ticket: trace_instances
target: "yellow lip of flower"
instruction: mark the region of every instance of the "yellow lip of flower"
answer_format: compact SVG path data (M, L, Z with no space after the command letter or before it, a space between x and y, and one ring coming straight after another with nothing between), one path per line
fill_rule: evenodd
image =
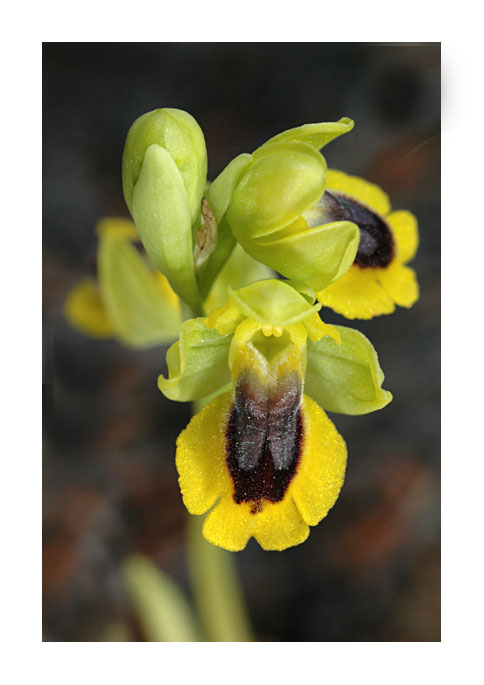
M178 438L176 460L183 500L189 512L200 515L210 510L203 527L203 535L211 543L231 551L242 551L251 537L255 537L263 549L280 551L303 542L309 536L309 526L317 525L335 503L343 483L347 456L345 443L323 411L308 396L303 396L299 405L295 407L294 393L283 393L279 396L272 396L267 406L256 396L251 396L241 383L237 401L231 391L219 396L194 417ZM286 424L280 423L281 413L286 416ZM240 394L243 399L241 416L240 407ZM238 400L239 410L234 409Z
M379 187L360 178L348 175L336 170L328 170L326 178L326 192L323 198L322 206L314 208L315 221L319 220L321 212L327 212L333 221L338 214L344 220L354 221L360 227L360 243L354 264L343 277L317 294L318 301L350 319L358 318L368 319L378 315L392 313L397 305L409 308L415 303L420 293L415 272L405 264L415 256L418 246L418 232L417 221L414 215L404 210L391 211L390 199ZM311 223L311 213L306 218Z
M219 500L204 522L204 536L212 543L232 551L242 549L253 535L264 549L280 550L303 542L309 534L309 526L319 522L335 502L343 481L346 458L345 444L319 406L303 394L306 366L306 346L308 335L319 341L326 333L340 340L339 332L320 321L313 306L290 285L271 279L232 293L228 303L211 314L208 323L219 331L233 333L228 357L234 389L218 397L194 417L177 441L177 464L184 503L191 514L203 514Z

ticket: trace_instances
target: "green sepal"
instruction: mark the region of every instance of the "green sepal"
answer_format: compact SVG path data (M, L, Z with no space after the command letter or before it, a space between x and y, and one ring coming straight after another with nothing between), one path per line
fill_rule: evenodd
M317 292L328 286L343 276L353 264L357 253L360 237L360 233L356 224L346 221L340 221L312 228L306 224L302 229L291 234L289 227L269 240L260 241L252 245L251 255L288 278L298 281L305 281Z
M153 144L157 144L167 151L175 163L180 173L188 198L192 224L196 221L200 212L200 205L206 182L207 164L207 153L203 133L195 119L185 111L172 108L162 108L144 114L133 123L128 133L123 156L122 170L123 174L123 189L127 205L131 212L134 188L138 180L147 150Z
M100 235L98 254L99 287L104 305L117 337L126 345L143 348L172 341L178 334L181 324L180 311L164 293L157 282L158 275L149 265L133 244L127 240L121 239L111 233L107 232Z
M206 298L215 279L231 255L236 243L235 239L224 217L226 210L229 205L232 195L243 173L253 160L251 155L243 153L232 160L209 186L206 190L205 196L218 223L218 232L216 248L199 271L198 278L202 298Z
M153 144L146 151L140 173L133 191L132 202L132 214L139 234L145 248L153 263L168 279L174 291L184 300L193 307L198 307L200 298L194 272L190 208L185 188L179 170L169 153L159 145Z
M327 336L316 342L308 340L307 347L307 367L305 392L324 409L333 412L354 415L366 414L385 407L392 399L391 393L381 388L385 376L379 365L377 354L371 342L359 331L344 326L335 326L341 336L341 346Z
M226 214L227 220L234 235L250 255L261 238L266 239L292 222L319 200L324 190L326 166L323 156L307 143L282 143L268 145L254 153L252 163L243 175L234 192Z
M230 372L228 364L228 356L232 335L221 335L214 330L206 327L202 317L185 321L182 326L179 339L167 351L166 358L169 375L168 379L161 375L158 379L158 386L161 391L168 399L181 402L198 400L212 393L230 381Z
M313 288L311 288L305 281L286 280L285 283L293 288L307 300L310 305L314 304L316 300L316 294Z
M252 156L246 153L242 153L233 159L207 188L205 195L217 220L220 221L230 203L232 195L239 181L242 174L247 168L252 160Z
M337 137L351 131L354 126L354 121L346 117L342 117L338 122L323 122L303 125L295 128L289 129L275 136L265 143L262 147L278 142L304 142L311 145L318 150L322 148Z
M254 282L270 278L274 275L273 271L263 264L255 260L247 254L239 244L236 244L235 248L215 280L207 298L204 303L205 310L209 312L218 307L222 306L227 301L228 295L228 287L237 290ZM314 296L312 303L316 300Z
M318 312L321 307L319 303L310 305L305 297L294 288L283 281L272 279L266 279L252 284L236 291L229 288L229 293L234 304L242 315L251 319L276 326L285 327L302 321Z

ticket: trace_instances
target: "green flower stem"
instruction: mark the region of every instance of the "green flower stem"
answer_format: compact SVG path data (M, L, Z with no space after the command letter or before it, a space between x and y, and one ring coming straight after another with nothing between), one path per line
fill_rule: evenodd
M203 516L189 516L188 525L188 556L194 597L198 615L207 641L220 642L244 642L253 640L243 594L237 574L234 555L209 543L203 537L202 532Z

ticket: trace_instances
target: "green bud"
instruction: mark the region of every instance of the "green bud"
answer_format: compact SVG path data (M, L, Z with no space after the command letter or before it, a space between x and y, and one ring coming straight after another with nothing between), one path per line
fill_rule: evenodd
M123 187L125 198L144 246L154 264L169 280L171 285L181 298L194 307L199 306L200 301L193 259L192 225L198 227L200 221L201 201L206 182L207 158L203 134L196 121L188 113L174 109L159 109L144 115L135 121L128 133L123 159Z
M324 409L333 412L354 415L365 414L383 408L392 400L392 394L381 387L385 376L379 365L377 354L371 342L359 331L344 326L335 326L341 337L340 345L327 336L315 342L309 340L307 346L306 393Z
M192 401L200 399L214 392L230 381L230 372L228 364L229 351L232 335L221 335L215 330L207 328L202 317L185 321L182 326L179 340L172 345L167 352L166 358L169 374L169 379L159 375L158 386L162 393L168 398L175 401Z
M203 133L195 119L185 111L172 108L163 108L144 114L135 121L129 130L123 155L123 190L128 207L131 212L133 191L140 174L146 152L151 145L155 144L165 149L173 160L181 176L188 198L192 224L199 217L200 205L206 182L207 164L207 153Z

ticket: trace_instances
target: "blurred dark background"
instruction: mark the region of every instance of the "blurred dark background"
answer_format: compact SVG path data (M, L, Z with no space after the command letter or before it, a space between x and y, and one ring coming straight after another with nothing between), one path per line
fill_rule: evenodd
M96 247L94 225L104 215L128 216L122 196L120 163L126 132L136 117L160 106L189 110L204 130L209 156L209 178L213 178L235 154L251 151L275 133L303 123L350 117L357 123L353 132L332 143L324 152L329 166L355 173L381 185L390 194L394 208L410 209L419 219L421 247L412 265L418 273L422 297L412 309L354 324L374 342L394 400L385 410L363 417L330 416L348 444L349 457L346 481L336 506L302 546L280 553L263 552L254 540L236 557L257 639L280 641L440 641L440 44L290 43L45 43L44 48L44 379L44 641L98 641L113 621L127 622L136 640L145 639L130 608L119 573L119 564L131 551L146 553L189 592L185 554L185 512L179 492L173 454L177 435L189 420L190 406L167 401L156 388L156 376L165 369L164 348L143 352L129 351L113 341L96 342L72 330L61 315L67 292L86 271ZM328 309L322 315L327 322L345 323Z

